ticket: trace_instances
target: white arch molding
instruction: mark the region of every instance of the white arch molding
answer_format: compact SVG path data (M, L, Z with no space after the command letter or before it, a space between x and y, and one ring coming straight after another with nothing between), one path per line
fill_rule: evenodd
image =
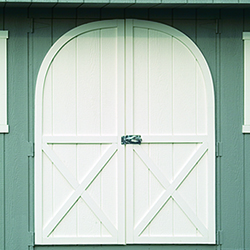
M101 21L86 24L75 28L63 35L51 48L43 60L37 80L35 107L35 218L36 244L179 244L215 244L215 143L214 120L214 92L211 74L205 59L199 49L186 35L171 27L155 22L129 19ZM121 135L140 134L142 138L142 145L121 145Z

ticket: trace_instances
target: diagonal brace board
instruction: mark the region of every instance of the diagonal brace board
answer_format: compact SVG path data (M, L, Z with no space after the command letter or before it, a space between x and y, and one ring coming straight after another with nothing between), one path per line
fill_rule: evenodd
M117 145L112 144L103 155L84 179L80 185L75 178L73 183L77 182L78 185L74 192L67 200L64 204L44 229L44 234L48 237L68 212L74 205L79 198L81 196L86 203L91 209L94 207L95 213L100 221L102 221L107 229L113 236L116 235L116 231L117 231L109 220L99 207L95 203L91 198L92 197L85 195L85 191L92 182L105 166L108 161L113 157L117 150ZM71 184L73 176L69 172L65 171L66 167L60 160L52 150L49 153L48 157L51 157L52 161L58 169L63 175L66 180ZM47 153L47 148L50 148L45 146L45 150ZM67 179L70 178L70 181Z
M55 153L47 144L43 144L42 150L48 157L60 172L63 176L68 182L72 187L74 189L76 189L79 185L78 181L77 181L68 169L60 159Z
M153 205L147 213L135 227L135 234L140 235L147 226L153 219L170 198L172 196L177 192L176 199L177 203L181 206L185 203L185 207L189 208L184 210L186 214L190 220L195 226L203 235L207 235L207 230L202 223L198 218L192 211L176 190L193 169L197 163L203 156L207 152L208 148L207 143L203 143L193 156L187 163L182 170L171 184L169 182L161 173L161 172L158 168L149 157L142 149L140 146L134 147L134 150L137 154L159 181L163 187L166 186L166 182L169 186L165 191Z

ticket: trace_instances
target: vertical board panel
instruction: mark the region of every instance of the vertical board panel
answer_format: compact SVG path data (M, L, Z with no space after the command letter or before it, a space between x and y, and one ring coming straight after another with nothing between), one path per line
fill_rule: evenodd
M4 207L5 209L4 203L5 205L5 184L4 180L5 166L5 160L4 162L5 156L4 152L5 150L4 137L5 137L2 133L0 136L0 249L4 249L5 247L5 211ZM4 18L4 13L3 8L0 8L0 29L2 29L4 28L3 24Z
M53 18L52 21L52 29L53 27L52 33L53 31L52 35L53 43L54 43L64 34L68 31L75 27L76 26L76 22L74 18L62 18L59 14L59 18ZM53 9L53 11L52 15L55 14L55 9Z
M117 35L117 30L113 29L105 29L101 31L101 39L100 43L101 51L100 59L101 67L101 73L100 77L101 85L101 134L110 135L117 135L117 81L121 81L117 77L117 40L115 39Z
M249 169L250 161L249 155L250 143L250 138L248 134L245 134L244 137L244 171L244 199L244 227L245 231L244 232L244 245L245 249L250 248L250 236L249 238L250 230L250 167ZM249 31L250 25L250 11L246 9L245 11L244 9L244 22L243 31Z
M134 67L134 76L133 82L134 80L134 85L133 89L134 91L133 99L134 109L134 134L148 134L149 130L149 126L148 121L149 120L148 113L148 90L149 92L148 85L148 54L148 32L146 29L136 28L134 30L134 45L133 49Z
M80 135L94 134L99 135L101 130L100 126L101 122L100 95L101 95L100 82L101 73L100 66L100 32L99 30L93 31L80 35L77 39L77 84L77 134Z
M78 235L83 237L90 236L99 236L101 231L101 227L100 222L93 212L81 198L78 202ZM78 149L77 154L77 163L79 176L82 178L78 180L82 182L94 165L96 161L100 156L101 152L100 145L90 145L78 145L77 148ZM101 201L100 192L100 177L99 175L87 190L90 195L95 202L100 206L100 199Z
M0 136L0 249L4 249L5 247L5 180L4 176L5 172L5 157L4 150L5 146L4 141L4 136L2 133Z
M28 106L29 101L28 88L28 50L27 32L29 28L29 24L27 21L27 8L5 8L5 29L12 32L8 40L8 51L10 51L8 58L8 118L10 126L10 132L6 138L5 143L5 167L5 182L5 237L6 241L5 250L16 249L14 248L27 249L28 240L29 206L29 202L28 195L29 191L28 160L28 129L29 125Z
M220 9L213 9L204 10L200 9L197 12L197 36L196 40L198 45L206 59L214 80L215 95L215 99L216 133L216 138L217 142L221 142L221 131L222 129L220 116L221 112L220 77L221 68L220 57L221 50L220 43L221 41L220 36L220 32L222 32L222 20L219 20L220 16ZM217 231L221 230L220 221L220 215L221 211L220 200L221 195L220 186L221 177L220 173L221 165L220 163L221 157L216 158L216 219ZM202 172L207 170L205 169L209 167L209 164L205 164L204 161L200 161L200 168L198 171L198 175L200 172L200 181L198 181L198 184L202 189L206 183L206 180L202 176ZM197 207L199 217L204 218L206 211L201 207ZM198 198L204 202L210 202L205 200L204 200L198 192ZM204 16L207 19L203 20ZM207 220L207 225L209 222Z
M7 117L7 45L8 31L0 31L0 79L1 84L0 85L0 127L1 125L0 131L1 133L8 132Z
M214 207L209 206L209 202L214 204L214 193L201 183L212 184L214 180L213 173L214 163L207 169L208 160L215 159L206 153L206 140L212 141L210 150L213 155L214 134L208 135L214 128L208 128L208 119L213 122L213 110L209 113L213 105L213 96L209 96L208 92L211 87L211 81L206 72L208 70L204 65L203 59L193 48L189 39L182 39L182 34L155 26L146 26L143 21L127 21L127 25L133 24L132 31L127 28L127 46L128 52L127 57L129 61L133 50L133 60L128 62L128 73L127 80L128 84L127 99L128 108L127 112L128 122L128 129L132 129L130 122L134 121L133 134L142 134L142 146L127 146L128 154L127 163L129 168L129 178L133 178L132 188L128 188L130 202L134 204L133 212L127 214L131 217L129 222L130 230L134 230L134 236L129 235L129 244L134 242L141 243L167 243L192 242L191 236L196 237L194 241L214 242ZM185 136L194 136L200 134L208 137L198 143L190 142L176 142L166 141L157 142L156 135L177 135L181 138ZM154 145L144 140L144 135L150 135L146 138L152 138ZM130 116L131 104L134 103L133 120ZM165 43L160 45L161 37ZM134 87L129 86L131 80ZM143 84L137 79L143 79ZM133 66L133 75L130 71ZM207 223L212 221L213 226ZM133 147L133 155L130 154ZM134 39L132 43L130 36ZM130 169L133 163L133 170ZM207 81L205 86L205 76ZM166 224L164 227L163 220Z
M92 30L85 31L85 27L81 27L74 30L75 36L62 46L54 58L48 69L43 96L43 131L44 139L49 138L45 135L50 135L49 142L45 141L42 149L47 156L43 156L44 174L51 174L48 179L43 178L44 195L49 194L44 199L43 211L47 210L43 217L45 241L51 243L67 243L74 244L75 242L93 244L104 242L117 243L116 229L124 224L118 225L118 201L118 196L123 195L122 189L118 188L118 178L122 179L118 169L117 146L117 139L108 143L102 140L102 135L117 135L118 129L117 117L118 112L117 101L118 67L122 66L118 62L118 48L122 51L123 45L118 40L116 23L106 22L107 29L100 29L93 26ZM89 137L81 137L92 135L98 136L97 141L93 143ZM57 142L58 138L66 142ZM111 23L114 28L109 28ZM123 242L122 237L119 241Z
M134 108L132 116L133 116L133 134L149 134L149 31L146 29L134 27L130 27L133 31L133 66L134 64L133 73L133 100ZM150 172L145 164L138 155L134 151L134 176L132 177L134 180L134 224L137 224L143 217L147 211L150 205ZM144 236L149 236L149 232L148 227L143 233ZM148 154L148 145L144 145L144 149Z
M196 79L195 72L196 72L195 65L195 59L189 50L185 46L185 45L174 38L173 43L173 107L174 111L173 124L174 134L193 134L197 131L195 130L196 108L196 100L195 95L196 91L195 86Z
M64 134L71 135L76 135L76 105L75 101L76 97L76 54L75 50L76 46L76 40L72 40L62 48L60 52L56 57L53 62L53 99L53 135L60 135Z
M221 136L223 144L223 156L221 159L221 193L222 191L221 203L222 215L221 213L222 230L226 232L223 237L223 248L244 248L244 235L243 191L243 136L241 130L243 119L243 53L242 30L243 21L242 18L242 10L222 10L223 28L221 35L221 101L222 105L221 110L221 125L222 127ZM233 53L228 53L230 51Z
M196 91L196 96L195 98L197 110L196 111L196 123L197 121L196 128L196 133L200 135L203 135L207 133L208 132L207 127L207 120L206 113L203 111L206 110L207 105L207 101L205 89L205 84L201 69L199 64L196 61L196 87L195 85Z
M52 22L50 18L51 18L52 14L51 15L51 10L47 10L46 13L48 19L43 19L38 18L38 14L34 16L37 17L33 19L34 25L34 33L31 33L30 35L32 39L32 52L32 64L32 72L28 72L33 75L33 85L35 85L39 69L44 58L46 54L50 48L52 44ZM44 10L40 10L40 14L44 13Z
M172 36L152 30L150 30L149 33L149 97L149 116L151 117L149 127L149 134L172 134L172 122L173 108L172 93L173 89L172 82Z

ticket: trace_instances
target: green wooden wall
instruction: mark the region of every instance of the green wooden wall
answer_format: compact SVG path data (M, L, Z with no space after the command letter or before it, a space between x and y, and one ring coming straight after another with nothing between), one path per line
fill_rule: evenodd
M234 9L228 8L222 9L214 8L210 9L204 8L176 8L172 9L160 8L118 8L64 8L60 7L48 8L36 7L36 5L25 7L9 5L0 9L0 29L9 30L8 49L8 123L10 127L10 134L0 134L0 250L25 250L29 249L42 250L48 249L63 250L117 249L136 250L195 249L202 250L223 249L227 250L234 249L250 249L250 134L242 134L241 129L243 122L243 50L242 31L250 31L250 9ZM158 245L102 246L33 246L34 200L34 160L32 147L34 140L34 96L36 79L41 62L52 44L67 31L78 25L92 21L111 18L134 18L158 21L172 26L187 34L199 47L207 60L211 70L214 82L216 106L216 141L221 145L216 160L216 188L218 245Z

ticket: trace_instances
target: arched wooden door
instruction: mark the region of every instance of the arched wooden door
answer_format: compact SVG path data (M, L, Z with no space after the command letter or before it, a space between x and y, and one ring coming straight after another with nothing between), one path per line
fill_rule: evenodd
M134 20L110 20L91 23L73 29L60 38L47 54L41 66L37 81L35 130L36 150L35 173L35 224L37 244L103 244L166 243L215 243L215 170L214 99L212 78L205 59L193 42L182 33L168 26L154 22ZM141 144L121 144L121 137L126 135L140 135L142 139Z

